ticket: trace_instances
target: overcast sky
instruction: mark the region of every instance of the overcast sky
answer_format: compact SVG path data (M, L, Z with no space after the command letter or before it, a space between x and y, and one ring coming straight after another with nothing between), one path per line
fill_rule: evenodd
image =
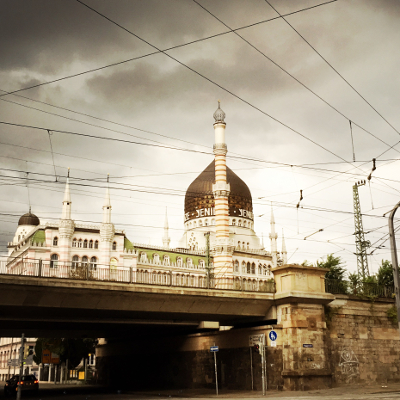
M60 218L67 167L71 168L73 219L91 223L100 223L106 177L109 172L114 222L117 228L124 229L131 241L161 245L165 210L167 206L173 247L183 233L184 195L187 187L212 159L213 115L219 98L227 121L228 164L247 184L252 192L256 231L270 249L268 237L271 201L274 208L280 244L282 228L285 234L290 262L315 261L331 252L341 256L351 272L356 270L352 185L370 174L373 157L378 160L370 184L359 189L366 239L371 241L370 271L376 272L382 259L390 259L387 218L381 217L399 201L400 115L398 111L400 87L400 2L396 0L340 0L296 13L324 2L313 0L225 0L125 0L84 0L90 8L75 0L0 0L2 10L0 21L0 121L49 129L51 135L45 130L0 124L0 253L4 253L15 232L19 216L28 211L29 205L42 222ZM349 120L353 121L354 162ZM304 197L297 209L300 188ZM176 47L165 53L157 51Z

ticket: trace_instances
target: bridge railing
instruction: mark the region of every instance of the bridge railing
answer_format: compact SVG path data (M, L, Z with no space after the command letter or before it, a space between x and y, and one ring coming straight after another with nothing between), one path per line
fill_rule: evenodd
M325 279L325 288L326 292L334 294L342 294L364 296L370 297L389 298L394 298L394 286L392 285L386 286L375 283L356 281L358 282L353 282L344 280L330 279Z
M118 267L98 265L91 263L71 263L49 262L20 262L11 266L1 263L0 266L0 274L24 276L29 277L87 280L91 281L112 282L132 284L139 284L156 285L170 287L184 287L193 288L235 290L255 292L275 293L275 283L272 279L266 280L249 279L244 277L212 277L209 279L204 271L189 272L152 268L140 268L136 271L131 267Z

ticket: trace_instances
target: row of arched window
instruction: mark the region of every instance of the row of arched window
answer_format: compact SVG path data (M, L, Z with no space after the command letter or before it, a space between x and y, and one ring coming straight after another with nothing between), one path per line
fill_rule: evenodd
M85 240L74 238L72 242L72 247L83 248L91 248L98 249L99 247L99 242L98 240L94 240L96 241L84 239ZM57 246L58 242L58 238L56 236L53 240L53 246ZM115 240L112 244L112 250L117 250L117 244Z
M88 256L83 256L80 261L79 256L75 255L72 258L72 268L76 268L80 266L85 266L89 265L90 269L96 269L97 267L97 258L93 256L93 257L90 258L90 263ZM56 268L58 265L59 258L58 254L52 254L50 260L50 268Z
M243 261L241 264L241 272L244 273L256 275L256 265L253 261L253 263ZM260 275L270 275L271 273L271 266L266 264L263 264L259 263L257 271L259 276ZM234 272L240 273L240 265L238 260L234 260Z
M169 266L171 265L171 261L169 255L164 255L162 259L162 261L159 254L155 253L152 256L152 261L153 263L162 265ZM145 252L141 252L139 257L139 261L142 263L146 263L148 262L147 253ZM194 266L192 258L188 257L185 259L186 267L190 268ZM184 261L182 257L177 257L176 260L176 266L179 267L183 267L183 265ZM199 260L199 268L204 268L205 264L204 260Z
M79 256L75 255L72 258L72 268L76 268L80 266L84 266L85 267L89 265L89 268L92 269L96 269L97 267L97 258L93 256L93 257L90 258L90 262L89 263L89 259L87 256L83 256L81 259L81 261L79 260Z
M237 249L240 250L247 250L245 249L249 250L250 248L250 244L251 243L247 242L247 246L245 242L238 241Z
M190 229L197 227L207 226L211 225L211 226L215 225L215 219L211 219L210 221L206 218L207 219L202 219L191 221L187 223L187 228ZM230 220L230 225L235 226L244 227L253 229L254 223L245 219L244 220L240 219L237 220L234 218Z

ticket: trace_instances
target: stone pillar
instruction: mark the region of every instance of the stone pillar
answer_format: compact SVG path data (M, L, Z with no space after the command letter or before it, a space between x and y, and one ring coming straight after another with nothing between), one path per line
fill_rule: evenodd
M72 236L74 232L74 222L71 218L71 210L72 204L69 186L69 174L70 172L68 168L68 173L64 195L62 213L62 215L59 226L59 241L58 245L59 249L59 260L62 265L70 265L71 261L70 257L71 241Z
M308 267L292 264L279 267L273 270L276 283L276 290L277 318L282 327L282 348L283 365L282 376L285 390L306 390L327 388L332 386L332 377L326 345L326 325L323 305L330 303L335 297L331 294L325 293L325 284L324 277L327 270L322 268Z

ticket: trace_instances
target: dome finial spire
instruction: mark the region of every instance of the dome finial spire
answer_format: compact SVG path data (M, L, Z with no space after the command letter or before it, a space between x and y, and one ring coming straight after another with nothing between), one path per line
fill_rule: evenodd
M225 123L224 118L225 120L226 115L222 109L220 107L220 100L218 100L218 109L214 112L213 116L215 120L215 123Z

